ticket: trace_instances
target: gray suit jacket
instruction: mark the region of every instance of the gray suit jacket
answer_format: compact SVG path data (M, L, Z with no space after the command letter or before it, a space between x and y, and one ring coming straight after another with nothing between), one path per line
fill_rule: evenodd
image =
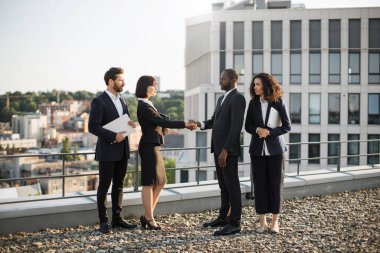
M204 129L212 129L211 152L218 156L224 147L228 151L229 155L236 156L240 156L240 136L243 124L245 111L246 103L244 96L235 89L227 96L222 105L220 105L223 97L220 97L213 115L210 120L204 121L205 127Z

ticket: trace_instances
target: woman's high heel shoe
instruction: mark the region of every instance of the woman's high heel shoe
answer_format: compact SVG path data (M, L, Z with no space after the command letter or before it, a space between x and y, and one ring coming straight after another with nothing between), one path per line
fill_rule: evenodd
M161 230L161 226L157 225L159 226L152 225L150 222L154 220L147 220L143 214L140 218L141 224L141 225L144 229L147 228L151 230Z

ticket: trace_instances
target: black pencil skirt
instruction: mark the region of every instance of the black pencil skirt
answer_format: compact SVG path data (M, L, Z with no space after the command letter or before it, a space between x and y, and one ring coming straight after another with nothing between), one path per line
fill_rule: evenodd
M141 160L141 186L148 186L162 184L166 184L167 179L163 157L161 151L161 147L154 144L139 144L139 152Z

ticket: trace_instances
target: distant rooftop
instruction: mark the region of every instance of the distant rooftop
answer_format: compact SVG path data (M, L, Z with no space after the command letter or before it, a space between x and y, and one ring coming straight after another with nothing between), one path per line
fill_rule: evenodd
M252 10L259 9L278 9L301 8L305 8L305 5L301 3L292 4L292 0L246 0L240 1L226 0L224 1L219 1L212 4L212 8L214 11L221 10L241 10L254 9Z

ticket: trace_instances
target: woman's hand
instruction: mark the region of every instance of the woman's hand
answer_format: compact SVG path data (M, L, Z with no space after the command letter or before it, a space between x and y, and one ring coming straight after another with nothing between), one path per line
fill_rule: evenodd
M185 127L190 130L193 130L197 128L197 124L192 120L189 120L185 121Z
M270 133L268 129L260 128L261 127L257 128L256 132L259 136L261 138L265 138L270 135Z
M164 130L163 134L166 135L171 131L169 128L164 128Z
M136 128L136 124L135 121L131 120L128 122L128 125L132 127L132 128Z

